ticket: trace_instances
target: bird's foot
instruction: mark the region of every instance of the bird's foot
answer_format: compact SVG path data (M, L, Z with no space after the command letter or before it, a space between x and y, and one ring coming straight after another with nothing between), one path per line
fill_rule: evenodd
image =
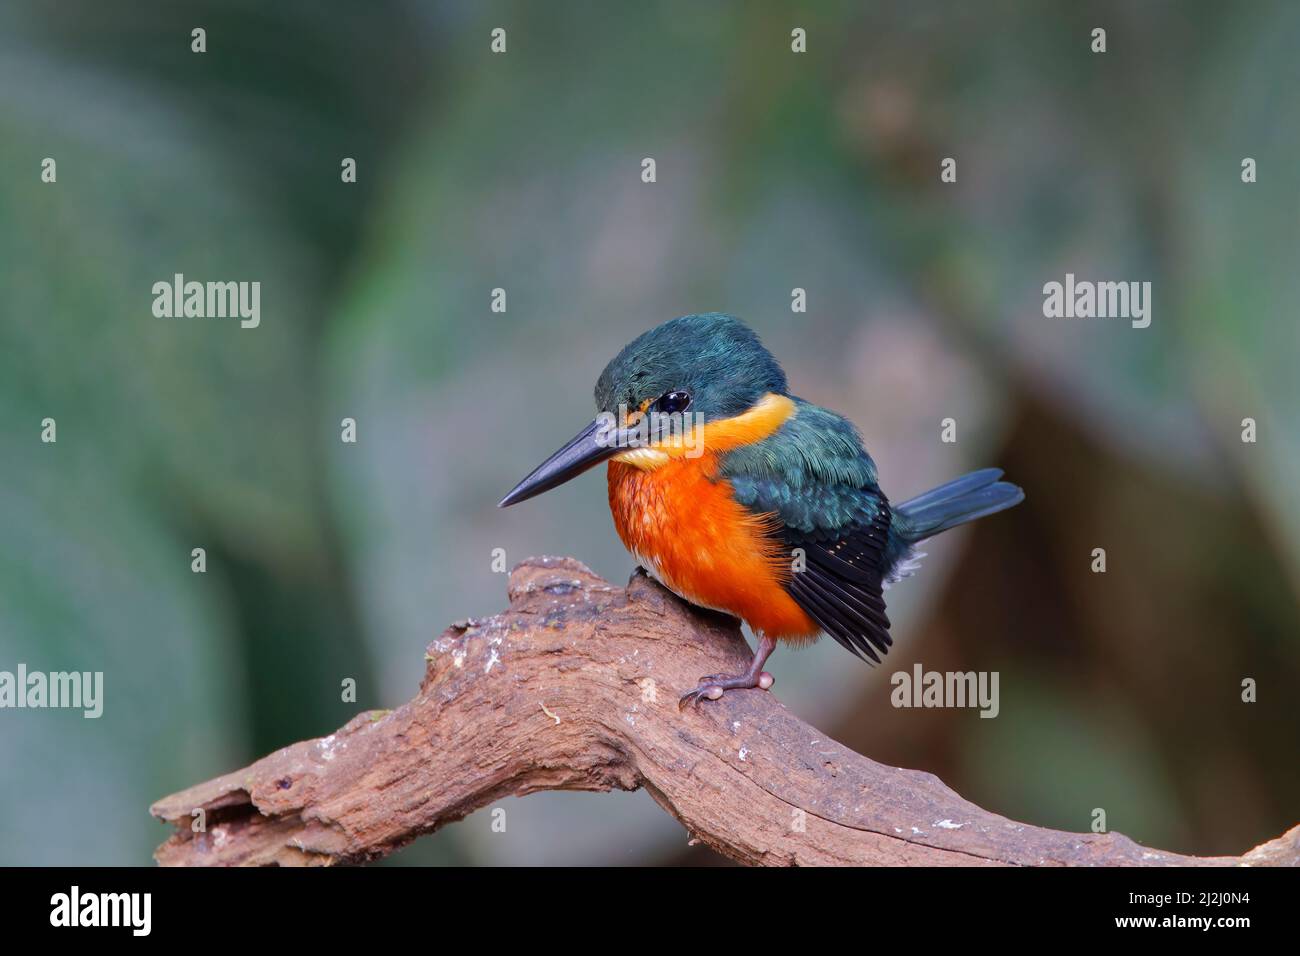
M773 675L765 670L757 673L749 673L738 675L708 675L700 679L699 685L693 690L681 697L679 701L679 711L689 705L697 707L701 699L717 700L721 698L726 690L747 689L756 689L769 690L775 681Z

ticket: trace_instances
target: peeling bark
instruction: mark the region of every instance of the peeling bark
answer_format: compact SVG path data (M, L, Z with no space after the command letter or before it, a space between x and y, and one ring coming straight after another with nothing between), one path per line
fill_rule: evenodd
M692 608L639 573L625 589L613 587L572 558L535 558L520 564L509 578L509 609L489 618L455 623L428 647L425 676L416 697L396 710L362 713L329 737L295 743L239 770L160 800L150 810L177 830L154 854L163 865L323 865L371 861L503 797L547 790L644 789L696 839L742 864L768 865L1296 865L1300 858L1300 826L1240 857L1197 858L1146 848L1117 833L1075 834L1016 823L970 804L929 773L884 766L850 751L791 715L772 693L735 692L680 712L676 701L702 674L743 670L750 654L734 620ZM204 832L192 832L193 811L202 808L206 817Z

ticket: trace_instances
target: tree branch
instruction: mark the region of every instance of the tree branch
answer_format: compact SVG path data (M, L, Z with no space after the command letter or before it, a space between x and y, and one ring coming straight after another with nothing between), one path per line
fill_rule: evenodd
M239 770L160 800L150 810L177 830L154 854L161 865L335 864L373 860L503 797L547 790L644 789L695 838L732 859L748 864L995 865L1294 865L1300 861L1300 826L1240 857L1194 858L1146 848L1119 834L1072 834L1015 823L968 803L931 774L883 766L848 750L793 716L770 693L736 692L679 713L676 700L704 674L742 670L750 655L734 621L691 608L639 573L625 590L611 586L573 559L543 558L526 560L509 577L510 609L491 618L456 623L430 645L419 695L395 711L362 713L329 737L296 743ZM203 832L194 832L195 810L202 810Z

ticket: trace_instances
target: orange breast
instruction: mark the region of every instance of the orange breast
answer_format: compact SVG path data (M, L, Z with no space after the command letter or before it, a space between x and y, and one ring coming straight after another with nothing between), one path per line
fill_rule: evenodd
M609 500L617 532L628 550L666 586L690 602L741 617L755 630L777 638L814 638L820 629L781 587L790 573L790 557L768 533L773 519L754 515L733 499L730 484L716 479L717 457L705 454L697 458L678 458L652 470L612 460L608 467Z

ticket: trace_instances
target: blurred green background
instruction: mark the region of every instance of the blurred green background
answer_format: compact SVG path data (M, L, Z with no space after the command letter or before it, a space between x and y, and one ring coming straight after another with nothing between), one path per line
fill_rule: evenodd
M873 759L934 771L969 799L1024 822L1085 831L1100 806L1113 830L1184 853L1239 853L1300 821L1300 375L1300 167L1300 6L1289 3L638 3L3 2L0 15L0 668L104 670L106 705L98 722L68 711L0 711L0 863L144 863L167 832L146 813L152 800L415 693L425 645L454 619L503 608L505 577L491 572L491 554L571 553L620 584L633 567L611 528L600 472L506 513L496 499L592 415L591 384L624 341L675 314L722 309L746 318L785 364L795 392L855 419L895 500L993 463L1028 490L1025 506L932 542L923 572L889 592L896 646L885 668L853 667L833 643L773 658L779 694L794 711ZM493 834L486 810L406 849L395 863L676 863L714 860L643 794L545 794L506 802L508 831ZM1001 715L892 709L889 673L923 667L1001 672ZM261 281L261 326L153 317L151 285L179 271L194 279ZM1065 276L1153 282L1153 324L1044 319L1041 286ZM358 420L358 444L339 441L341 418ZM958 159L958 183L940 183L940 161ZM191 548L207 548L208 573L191 573ZM507 54L489 52L492 28L507 29ZM358 182L340 182L342 157L358 160ZM57 159L57 184L40 182L42 158ZM641 158L656 158L658 182L641 183ZM57 419L58 443L40 443L44 417ZM790 52L792 28L807 30L808 53ZM791 313L792 288L807 289L807 314ZM1242 158L1257 160L1259 182L1241 183ZM1257 419L1259 442L1241 442L1242 418ZM507 289L508 312L489 311L494 287ZM190 52L192 28L207 30L207 53ZM958 420L958 442L939 441L945 417ZM1246 677L1259 681L1258 703L1240 702ZM1095 547L1107 549L1107 574L1090 572ZM1089 50L1096 26L1107 29L1107 53ZM358 681L357 703L340 701L345 677Z

